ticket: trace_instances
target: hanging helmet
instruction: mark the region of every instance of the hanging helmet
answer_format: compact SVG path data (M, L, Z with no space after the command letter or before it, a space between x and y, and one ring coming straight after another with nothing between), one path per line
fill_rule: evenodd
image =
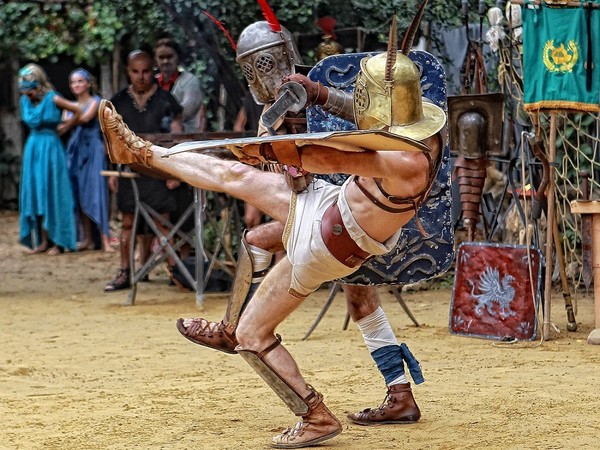
M251 92L256 102L262 104L274 101L277 96L277 88L281 85L283 77L295 73L295 66L303 63L296 47L293 35L281 25L281 31L274 31L267 21L258 21L246 27L241 33L237 43L236 60L240 66L248 83Z
M461 155L467 158L474 158L487 155L502 155L502 137L504 105L504 95L500 93L487 93L483 94L468 94L449 96L447 101L450 130L450 141L456 151Z
M361 69L357 77L354 93L354 101L355 121L358 128L373 130L385 129L392 133L417 140L423 140L435 134L442 129L446 121L446 115L442 109L430 102L422 102L419 71L415 64L406 56L400 52L395 52L397 55L392 67L388 67L388 54L382 53L372 57L366 57L361 60Z

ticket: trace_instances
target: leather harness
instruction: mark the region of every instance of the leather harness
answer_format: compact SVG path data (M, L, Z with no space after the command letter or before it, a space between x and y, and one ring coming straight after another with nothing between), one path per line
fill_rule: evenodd
M413 197L405 198L400 198L389 193L384 190L382 184L381 179L377 178L374 179L376 185L381 193L387 200L396 205L410 205L405 207L397 208L391 207L383 203L367 190L359 181L359 176L355 175L353 180L362 193L373 203L381 209L390 213L396 214L414 210L415 214L415 219L418 227L423 236L427 235L418 217L418 209L425 201L431 189L433 182L437 176L441 164L443 149L443 141L439 133L436 135L440 151L437 159L434 163L429 152L424 152L429 164L429 171L428 180L426 188Z
M324 243L332 255L339 261L345 265L352 268L362 265L373 256L359 247L349 234L344 224L336 200L324 213L321 224L321 232ZM414 210L417 224L422 234L426 237L426 233L418 217L418 207L422 205L426 199L441 164L443 149L443 142L439 133L437 136L440 147L439 156L434 163L429 153L424 153L429 163L429 175L427 187L415 196L409 198L401 199L386 192L381 185L381 179L375 179L376 184L382 194L392 203L399 205L408 204L409 206L398 208L394 208L386 205L376 198L359 183L357 175L353 180L366 197L378 207L390 213L399 213Z

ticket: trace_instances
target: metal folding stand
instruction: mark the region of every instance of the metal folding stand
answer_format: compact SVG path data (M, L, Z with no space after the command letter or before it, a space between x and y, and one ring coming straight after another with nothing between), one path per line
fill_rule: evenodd
M201 190L194 188L194 199L175 224L166 219L151 207L140 200L138 187L135 179L137 175L129 172L134 194L135 202L134 218L132 228L132 236L129 251L131 284L132 288L125 305L133 305L137 294L137 284L152 270L170 256L190 285L196 292L196 304L203 309L204 279L204 262L205 256L203 247L202 232L203 225L202 216L203 194ZM159 246L153 250L146 262L137 271L135 267L135 235L140 217L147 223L158 240ZM186 243L195 249L195 276L192 275L176 252ZM194 213L194 227L193 232L187 233L183 232L181 228L186 221ZM162 233L156 222L158 222L170 231L166 234ZM175 237L179 238L175 242L171 242Z
M309 337L316 328L327 312L336 296L342 287L342 283L335 282L331 288L327 299L317 317L303 338L304 341ZM404 301L401 295L401 292L397 286L389 286L392 294L393 294L400 305L409 317L416 327L419 327L420 325ZM343 330L346 330L349 324L350 316L347 311L346 314L343 326Z

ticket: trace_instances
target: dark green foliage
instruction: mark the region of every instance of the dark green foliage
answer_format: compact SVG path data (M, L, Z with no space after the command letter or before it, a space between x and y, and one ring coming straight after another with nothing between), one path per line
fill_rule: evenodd
M203 40L212 35L222 49L229 49L229 43L213 23L201 13L206 10L224 23L235 40L245 26L263 17L256 0L236 0L228 3L217 0L130 0L121 2L110 0L88 1L40 2L10 2L0 5L0 53L15 52L23 59L36 60L51 58L63 54L74 57L77 63L93 64L110 56L116 43L129 36L133 36L138 43L152 44L160 34L170 34L187 39L187 44L201 49ZM369 32L387 34L390 17L395 10L398 15L398 25L401 30L406 28L419 3L415 0L374 0L366 2L359 0L272 0L271 6L282 24L295 33L319 32L313 23L320 15L332 15L337 19L338 27L360 27ZM425 19L444 24L460 24L460 6L458 2L446 2L439 0L430 0ZM232 59L232 53L226 57Z

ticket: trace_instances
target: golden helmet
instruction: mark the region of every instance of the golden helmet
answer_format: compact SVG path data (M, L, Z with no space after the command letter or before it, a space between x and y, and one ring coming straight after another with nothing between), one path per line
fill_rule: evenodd
M422 140L434 135L442 129L446 122L446 115L442 109L430 102L423 102L421 94L420 75L417 66L406 56L400 52L396 52L395 61L389 62L387 54L382 53L372 57L367 57L361 60L361 69L357 77L354 93L354 101L355 121L358 129L379 130L384 129L392 133L416 140Z

